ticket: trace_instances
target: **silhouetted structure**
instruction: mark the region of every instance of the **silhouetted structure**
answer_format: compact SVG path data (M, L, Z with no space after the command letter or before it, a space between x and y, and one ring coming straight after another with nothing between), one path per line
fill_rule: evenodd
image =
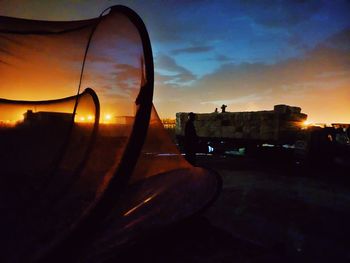
M205 113L196 113L196 118L195 122L196 126L196 131L201 141L212 141L216 139L219 143L223 140L254 140L257 142L264 142L288 141L290 136L294 136L297 132L301 130L303 126L301 124L307 119L307 115L301 112L300 107L293 107L286 105L276 105L273 110L245 112L226 112L225 114ZM180 112L176 114L177 122L175 131L177 136L185 136L185 128L189 113Z
M45 112L47 111L33 112L32 110L28 110L27 112L23 114L24 116L24 124L32 125L37 124L44 124L48 125L51 124L66 123L70 123L72 120L73 114L71 113L57 112Z
M226 111L226 109L227 105L223 104L221 107L222 113L225 113Z
M273 110L267 111L243 112L229 112L218 114L214 112L208 113L200 113L196 114L195 126L198 137L198 147L197 152L206 152L209 146L218 149L227 150L233 147L249 147L254 149L257 145L261 145L266 143L273 144L293 144L297 135L303 128L303 123L306 119L307 115L301 112L301 108L284 105L276 105ZM189 113L184 112L176 113L176 120L175 135L181 147L184 146L185 134L185 129Z
M194 126L195 114L191 111L188 115L188 119L186 123L185 130L185 146L184 144L186 159L187 161L194 165L196 164L196 154L197 142L198 138L195 127Z

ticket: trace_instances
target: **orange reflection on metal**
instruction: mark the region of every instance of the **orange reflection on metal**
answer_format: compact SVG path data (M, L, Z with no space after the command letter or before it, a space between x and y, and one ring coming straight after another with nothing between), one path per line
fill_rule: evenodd
M129 210L125 213L124 214L123 216L127 216L134 212L135 211L143 205L147 203L153 199L157 194L156 192L155 194L154 194L151 196L147 198L143 201L134 207Z

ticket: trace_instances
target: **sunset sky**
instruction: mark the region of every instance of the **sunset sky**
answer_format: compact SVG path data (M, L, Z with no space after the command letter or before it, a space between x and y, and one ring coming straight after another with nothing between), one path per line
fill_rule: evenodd
M155 90L154 103L161 117L174 117L177 111L211 112L224 103L228 105L227 111L264 110L272 109L274 104L287 104L301 107L304 113L308 113L310 122L350 122L350 1L260 1L256 0L238 1L207 1L187 0L152 1L64 0L56 1L0 0L0 15L47 20L73 20L84 19L98 16L102 10L111 5L122 4L131 7L142 17L149 31L154 54L155 68Z

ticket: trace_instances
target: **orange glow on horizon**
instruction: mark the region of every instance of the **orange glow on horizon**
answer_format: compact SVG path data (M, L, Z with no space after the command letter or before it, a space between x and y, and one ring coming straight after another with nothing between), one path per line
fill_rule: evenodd
M115 114L109 113L101 114L103 117L100 118L99 123L107 124L111 124L118 123L117 118L118 116ZM78 116L75 118L75 122L80 123L94 123L95 119L95 116L91 114L84 114L80 116Z
M307 127L311 125L313 123L311 121L307 120L305 120L302 124L302 126Z
M105 114L103 121L105 123L110 123L112 118L111 114Z

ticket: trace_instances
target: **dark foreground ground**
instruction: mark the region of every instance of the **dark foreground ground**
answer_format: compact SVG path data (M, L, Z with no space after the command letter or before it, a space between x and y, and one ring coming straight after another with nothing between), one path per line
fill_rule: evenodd
M119 262L249 262L350 262L350 173L348 178L345 172L313 168L308 170L304 170L274 158L267 160L260 160L244 157L205 156L199 157L198 164L212 168L219 172L223 179L223 190L217 201L203 214L173 227L154 237L142 242L128 250L118 257Z

